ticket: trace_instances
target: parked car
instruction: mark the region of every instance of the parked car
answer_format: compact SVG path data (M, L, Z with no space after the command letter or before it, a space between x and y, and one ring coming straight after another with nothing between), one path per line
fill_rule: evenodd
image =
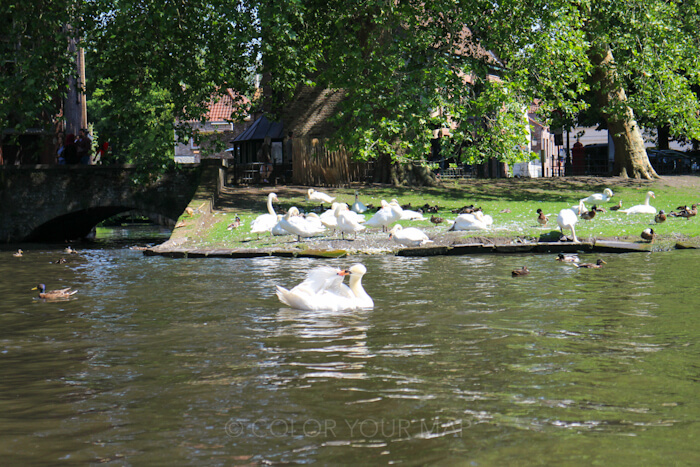
M650 162L657 173L662 175L667 174L674 174L689 173L692 171L693 163L692 159L682 152L674 150L667 150L647 149L647 154L649 158Z

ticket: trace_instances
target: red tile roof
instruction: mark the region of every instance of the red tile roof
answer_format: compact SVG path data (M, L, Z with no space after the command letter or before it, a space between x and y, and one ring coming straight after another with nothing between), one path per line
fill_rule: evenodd
M227 89L227 94L223 96L220 96L219 100L214 99L210 102L208 112L206 115L206 120L210 122L217 122L230 121L232 113L242 106L246 105L250 102L246 97L238 95L231 89Z

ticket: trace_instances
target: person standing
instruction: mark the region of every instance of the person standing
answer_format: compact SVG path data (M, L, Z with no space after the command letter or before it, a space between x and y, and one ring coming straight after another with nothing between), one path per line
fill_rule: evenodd
M92 141L87 134L87 130L83 129L80 129L78 138L76 142L76 146L78 158L81 164L90 165L91 152L92 146Z
M64 145L63 158L65 159L65 163L71 165L79 163L80 159L78 157L77 151L77 147L75 143L75 135L71 133L67 135L65 141Z
M257 160L261 163L260 170L260 177L263 183L269 183L269 179L273 170L271 155L271 139L269 136L264 138L264 141L257 153Z

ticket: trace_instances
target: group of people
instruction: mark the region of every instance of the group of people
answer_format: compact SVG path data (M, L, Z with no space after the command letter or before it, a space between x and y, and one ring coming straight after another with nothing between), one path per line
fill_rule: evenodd
M77 137L72 133L67 135L62 144L57 151L58 163L71 165L76 164L91 165L100 162L109 150L109 142L103 143L98 150L94 157L92 153L92 139L90 138L86 129L80 129Z

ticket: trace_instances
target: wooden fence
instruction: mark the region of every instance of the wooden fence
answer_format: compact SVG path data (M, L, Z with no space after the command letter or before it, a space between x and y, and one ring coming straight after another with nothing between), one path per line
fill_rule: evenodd
M325 147L323 140L312 138L295 138L293 144L293 152L292 177L295 184L310 186L340 186L359 181L367 181L371 176L371 164L352 162L350 153L342 147L334 152Z

